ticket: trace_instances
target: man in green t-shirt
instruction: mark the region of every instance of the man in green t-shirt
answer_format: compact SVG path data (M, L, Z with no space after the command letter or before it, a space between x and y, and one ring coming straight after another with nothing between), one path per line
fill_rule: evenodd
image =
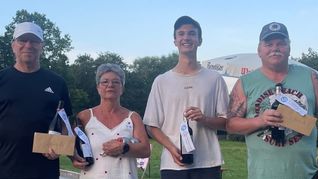
M288 64L288 59L290 55L290 41L288 32L286 26L280 23L273 22L264 26L260 34L258 48L258 53L262 61L262 66L254 71L241 77L235 85L230 96L229 112L228 115L229 119L226 126L227 130L232 133L244 134L248 151L248 179L309 179L313 178L317 170L316 155L316 142L317 130L315 127L309 136L304 135L290 129L280 126L283 121L281 113L271 108L275 100L275 86L280 83L282 93L299 104L299 106L306 110L308 115L316 115L318 103L315 96L318 96L318 81L317 74L311 69L304 66L294 65ZM278 139L273 131L276 126L278 128L282 138Z

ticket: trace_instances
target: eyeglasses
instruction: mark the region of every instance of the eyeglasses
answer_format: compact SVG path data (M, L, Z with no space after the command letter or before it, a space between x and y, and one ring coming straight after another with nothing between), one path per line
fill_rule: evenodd
M121 81L119 80L103 80L105 81L100 81L99 84L101 84L103 86L108 86L111 82L112 85L117 86L121 85Z
M43 41L38 40L28 39L21 39L18 38L14 40L20 45L23 46L27 44L28 41L32 46L37 47L39 47L42 42Z

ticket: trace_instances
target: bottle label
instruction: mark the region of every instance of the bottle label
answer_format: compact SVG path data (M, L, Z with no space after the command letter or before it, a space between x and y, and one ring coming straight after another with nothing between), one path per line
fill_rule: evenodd
M64 109L62 109L58 111L59 116L60 116L65 124L65 125L67 129L69 137L70 136L74 136L73 132L72 131L70 123L66 113Z
M83 141L83 143L81 145L82 150L84 158L85 157L93 157L92 151L89 140L85 133L78 127L75 127L74 130L79 139Z
M61 133L56 131L50 130L49 129L48 134L57 135L61 135Z
M180 132L182 143L185 148L187 153L194 151L195 149L195 147L194 147L192 139L188 130L188 126L186 122L184 122L186 121L182 122L180 128Z
M85 143L88 144L90 143L88 138L84 132L78 127L75 127L74 130L76 134L79 138L81 140Z
M293 100L288 97L287 95L281 94L276 96L276 100L277 100L281 103L289 107L293 110L300 114L301 116L305 116L307 113L308 112L304 109L297 103Z
M89 157L93 157L93 156L90 145L85 143L83 143L82 145L81 143L82 153L83 151L83 156L84 158Z

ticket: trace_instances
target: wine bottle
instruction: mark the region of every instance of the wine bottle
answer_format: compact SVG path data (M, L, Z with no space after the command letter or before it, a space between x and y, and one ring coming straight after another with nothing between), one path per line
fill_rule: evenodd
M192 164L193 162L193 151L189 152L187 152L183 143L182 140L181 133L180 136L180 147L182 159L181 162L185 164ZM193 133L192 129L189 125L188 119L187 121L187 125L188 129L191 139L192 141L193 139Z
M276 144L283 145L284 145L285 141L285 132L284 128L278 127L272 127L271 129L270 127L272 139L274 139L276 142ZM280 83L279 83L275 85L275 96L280 95L281 93L282 84ZM272 109L276 110L278 107L280 103L278 100L275 100L273 104L271 105L271 109Z
M85 133L83 132L83 128L81 124L79 123L79 119L76 118L75 120L75 124L76 126L74 130L75 130L76 136L76 142L75 144L78 155L85 159L88 164L85 166L91 166L94 162L93 154L92 151L91 146L89 142L89 140Z
M62 109L64 104L62 100L61 99L58 103L58 106L55 114L54 117L51 122L49 126L48 134L52 134L59 135L62 133L62 122L60 117L58 113L58 111Z

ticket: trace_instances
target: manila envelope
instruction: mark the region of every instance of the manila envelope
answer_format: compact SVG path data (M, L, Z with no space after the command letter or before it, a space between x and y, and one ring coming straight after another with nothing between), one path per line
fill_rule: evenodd
M75 141L75 137L73 136L62 135L58 135L43 133L36 132L34 133L33 150L31 150L35 153L49 153L49 148L52 148L56 154L66 155L73 156L74 152Z
M293 130L298 132L307 136L309 136L313 128L316 124L316 121L317 119L313 117L308 115L302 116L298 113L287 106L283 105L279 105L277 109L277 111L281 112L281 113L283 117L283 122L281 125L288 128L293 129Z

